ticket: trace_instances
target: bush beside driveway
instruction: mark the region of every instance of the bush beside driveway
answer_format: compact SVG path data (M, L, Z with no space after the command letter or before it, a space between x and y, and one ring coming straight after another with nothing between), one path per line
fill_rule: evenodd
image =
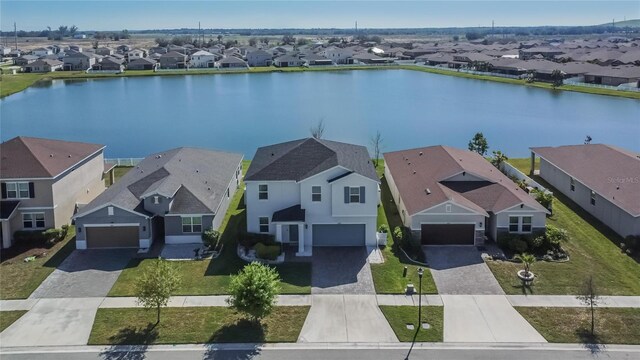
M517 270L521 269L521 265L502 261L488 261L487 264L506 293L513 295L521 294L548 295L578 294L586 278L592 274L601 295L640 295L640 263L623 253L617 245L623 240L611 230L539 177L534 177L540 184L550 189L554 194L553 215L547 218L547 223L566 230L571 238L561 246L568 251L570 261L562 263L535 262L530 269L536 274L536 279L531 287L523 288L516 276ZM512 164L527 172L529 162L517 158L516 161L510 160Z
M166 308L162 310L160 323L155 326L156 311L141 308L103 309L98 310L89 340L89 345L136 345L198 343L239 343L296 342L309 310L309 306L297 306L295 307L275 307L273 313L258 323L247 320L236 313L231 308L222 307Z

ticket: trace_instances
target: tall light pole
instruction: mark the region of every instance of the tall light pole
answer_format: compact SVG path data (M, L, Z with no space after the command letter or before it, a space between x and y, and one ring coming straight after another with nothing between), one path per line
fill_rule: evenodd
M419 305L418 318L418 322L417 327L418 325L418 332L422 324L421 319L421 290L422 280L424 272L424 269L420 267L417 271L418 272L419 280Z

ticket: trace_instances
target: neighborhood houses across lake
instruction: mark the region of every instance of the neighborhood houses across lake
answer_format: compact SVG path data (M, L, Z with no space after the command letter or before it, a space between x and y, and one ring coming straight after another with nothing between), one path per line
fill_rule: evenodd
M482 131L489 140L492 150L500 150L512 157L528 155L529 138L539 139L534 145L558 145L580 143L588 133L596 142L611 143L635 151L640 150L640 104L637 100L570 92L560 92L404 70L390 70L183 76L162 76L100 80L53 81L49 86L33 87L0 100L3 141L21 135L92 142L106 144L105 157L143 157L150 153L181 146L194 146L239 152L248 157L260 146L306 135L310 127L323 119L327 136L337 140L363 144L378 130L383 134L385 152L433 144L443 144L465 148L468 139L477 131Z

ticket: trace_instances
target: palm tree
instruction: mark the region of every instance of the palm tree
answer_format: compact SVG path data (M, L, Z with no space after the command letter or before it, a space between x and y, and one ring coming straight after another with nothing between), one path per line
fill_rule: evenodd
M524 277L529 277L530 275L530 267L536 260L535 256L531 254L525 253L520 254L516 255L516 259L520 260L523 264L524 268Z

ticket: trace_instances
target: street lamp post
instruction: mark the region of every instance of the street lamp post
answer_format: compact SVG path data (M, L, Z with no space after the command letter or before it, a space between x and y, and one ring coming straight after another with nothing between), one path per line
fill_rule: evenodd
M418 331L420 328L422 323L421 320L421 290L422 280L424 272L424 269L422 268L418 268L417 273L418 271L419 281L419 305L418 318L418 322L417 327L418 325Z

